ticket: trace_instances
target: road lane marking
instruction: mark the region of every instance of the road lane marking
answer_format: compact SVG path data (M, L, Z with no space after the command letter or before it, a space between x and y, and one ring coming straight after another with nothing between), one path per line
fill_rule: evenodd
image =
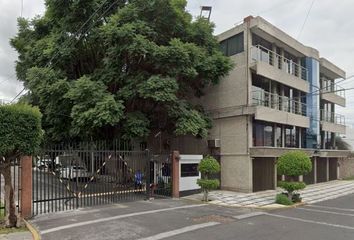
M315 205L309 205L306 207L320 208L325 209L338 210L343 211L347 211L354 212L354 209L346 208L340 208L327 206Z
M191 205L176 207L159 209L132 213L121 215L100 219L93 220L80 222L78 223L70 224L53 228L48 229L40 231L42 235L43 234L46 234L71 228L78 227L91 224L95 224L100 222L104 222L114 220L131 217L136 216L151 214L163 212L176 210L183 209L193 208L197 207L206 206L206 204L199 204L195 205Z
M321 225L329 226L339 228L350 230L354 230L354 227L347 226L343 225L334 224L323 222L316 221L310 220L299 218L286 216L274 214L268 213L266 213L266 215L279 218L287 219L291 220L298 221L306 223L310 223L314 224Z
M185 233L208 227L215 226L221 224L218 222L210 222L206 223L198 224L190 226L189 226L174 230L157 234L149 237L138 239L141 240L157 240L164 239L170 237L171 237Z
M354 217L354 214L345 213L341 213L329 211L321 210L314 209L304 208L295 208L296 210L300 210L313 212L324 213L336 215L347 216Z
M253 212L245 214L234 216L232 217L239 220L240 220L252 217L263 215L266 213L264 212Z

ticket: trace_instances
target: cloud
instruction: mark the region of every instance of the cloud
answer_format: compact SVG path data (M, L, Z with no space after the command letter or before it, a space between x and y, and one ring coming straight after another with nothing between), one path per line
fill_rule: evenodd
M21 1L0 0L1 11L0 18L0 87L0 99L10 99L17 95L21 91L22 87L22 83L17 81L15 73L15 62L17 58L17 53L11 47L9 43L10 38L14 37L17 32L17 19L21 14ZM24 1L23 17L28 18L32 18L35 16L44 12L44 0L32 0L30 1Z
M231 28L245 17L249 15L260 15L265 19L295 38L299 36L299 41L320 51L321 56L325 57L345 70L348 76L354 74L354 58L351 57L354 50L354 33L353 29L354 23L354 18L350 17L354 8L354 1L350 0L332 1L334 0L315 0L315 1L303 30L300 35L301 29L311 4L310 0L273 0L269 1L259 0L188 0L188 11L194 16L200 15L200 6L207 5L213 7L211 19L216 25L215 33L218 34ZM0 18L0 98L9 98L13 97L21 90L22 86L16 79L7 80L5 84L1 84L2 81L15 73L14 68L14 63L17 57L16 52L9 46L9 39L15 35L17 30L17 24L16 19L20 14L21 1L0 0L2 10ZM44 0L26 0L24 7L24 17L31 18L38 14L42 14L44 10ZM354 97L354 91L351 90L347 92L347 108L338 108L338 112L346 115L347 121L354 124L354 110L352 111L354 104L350 99ZM347 88L354 87L354 79L346 81L343 85Z

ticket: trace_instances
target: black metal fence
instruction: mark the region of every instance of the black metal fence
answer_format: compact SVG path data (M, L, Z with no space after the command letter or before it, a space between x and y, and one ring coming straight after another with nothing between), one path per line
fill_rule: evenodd
M126 142L116 141L103 141L99 142L91 142L71 144L65 144L48 146L44 147L41 154L33 158L33 215L51 212L67 210L90 206L143 199L155 195L168 195L170 181L167 176L169 170L167 170L168 165L152 158L150 152L140 145L137 146ZM167 172L161 172L164 167ZM155 169L152 173L151 169Z
M20 205L21 201L21 167L20 160L16 158L16 161L12 162L11 166L10 167L11 169L12 185L14 193L14 199L17 213L19 214L21 213L21 209ZM5 181L3 176L1 174L0 179L0 221L3 221L7 213L6 212L5 204L7 204L5 201Z

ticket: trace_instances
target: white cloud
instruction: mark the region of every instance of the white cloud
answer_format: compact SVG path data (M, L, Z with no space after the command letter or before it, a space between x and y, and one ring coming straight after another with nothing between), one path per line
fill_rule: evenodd
M320 51L321 56L325 57L335 63L346 71L348 76L354 74L354 58L351 56L354 51L354 18L350 17L354 8L354 1L350 0L332 1L334 0L315 0L314 4L303 30L300 36L299 40L306 45L316 48ZM311 4L310 0L268 0L270 1L258 0L188 0L188 10L194 16L200 15L200 6L207 5L213 7L211 19L216 25L216 33L220 33L232 27L249 15L260 15L273 24L292 36L297 38ZM17 80L12 79L1 84L2 80L14 74L14 62L17 58L17 54L9 45L8 40L15 35L17 30L16 19L20 14L21 1L0 0L1 11L0 20L0 97L12 98L21 90L22 86ZM38 14L44 13L44 0L26 0L23 13L25 17L31 18ZM354 124L354 103L353 97L354 91L351 90L347 92L348 105L346 109L342 108L338 108L338 112L346 115L347 121ZM342 85L347 88L354 87L354 79L348 81Z

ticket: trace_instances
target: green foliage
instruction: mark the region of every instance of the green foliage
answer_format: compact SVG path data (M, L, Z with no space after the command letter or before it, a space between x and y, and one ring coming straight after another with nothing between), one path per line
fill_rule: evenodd
M274 201L278 204L285 205L292 205L293 203L287 196L281 193L276 195L276 200Z
M220 183L218 179L199 179L198 178L197 183L202 189L210 190L217 189L219 187Z
M289 151L278 158L277 163L277 170L279 175L294 176L305 175L312 171L312 165L310 157L305 153L301 151Z
M220 52L217 40L213 35L214 25L203 19L192 21L192 17L186 10L187 0L156 0L152 1L140 0L108 0L103 7L93 18L89 18L98 8L102 4L102 0L84 0L72 1L46 0L46 14L31 20L20 18L18 22L18 33L11 41L11 45L15 48L19 55L16 67L17 76L30 91L23 100L39 107L43 115L43 127L48 139L58 141L72 138L111 137L115 135L140 138L157 129L178 135L191 135L204 138L211 126L209 118L200 107L191 104L190 98L203 96L205 87L218 83L232 67L231 61ZM90 27L85 35L77 31L87 20ZM49 68L45 67L54 56ZM98 19L104 11L106 16ZM109 6L114 6L107 12Z
M218 179L210 179L210 174L216 173L220 172L220 165L215 158L214 158L210 156L206 156L206 157L202 159L198 166L198 171L200 171L203 179L199 179L198 178L197 183L201 188L204 193L203 201L208 201L208 192L211 190L216 189L219 187L220 183Z
M43 133L41 127L41 114L38 108L32 107L28 105L20 104L15 104L13 105L8 105L0 106L0 156L7 158L10 158L15 156L28 155L34 154L38 149L40 145L42 138Z
M212 156L208 156L201 160L201 161L198 167L198 172L199 170L202 174L207 175L220 172L220 165L215 158L211 157Z
M279 181L278 184L278 186L284 189L289 193L291 193L298 190L304 189L306 186L307 185L303 182L291 182L283 181Z

